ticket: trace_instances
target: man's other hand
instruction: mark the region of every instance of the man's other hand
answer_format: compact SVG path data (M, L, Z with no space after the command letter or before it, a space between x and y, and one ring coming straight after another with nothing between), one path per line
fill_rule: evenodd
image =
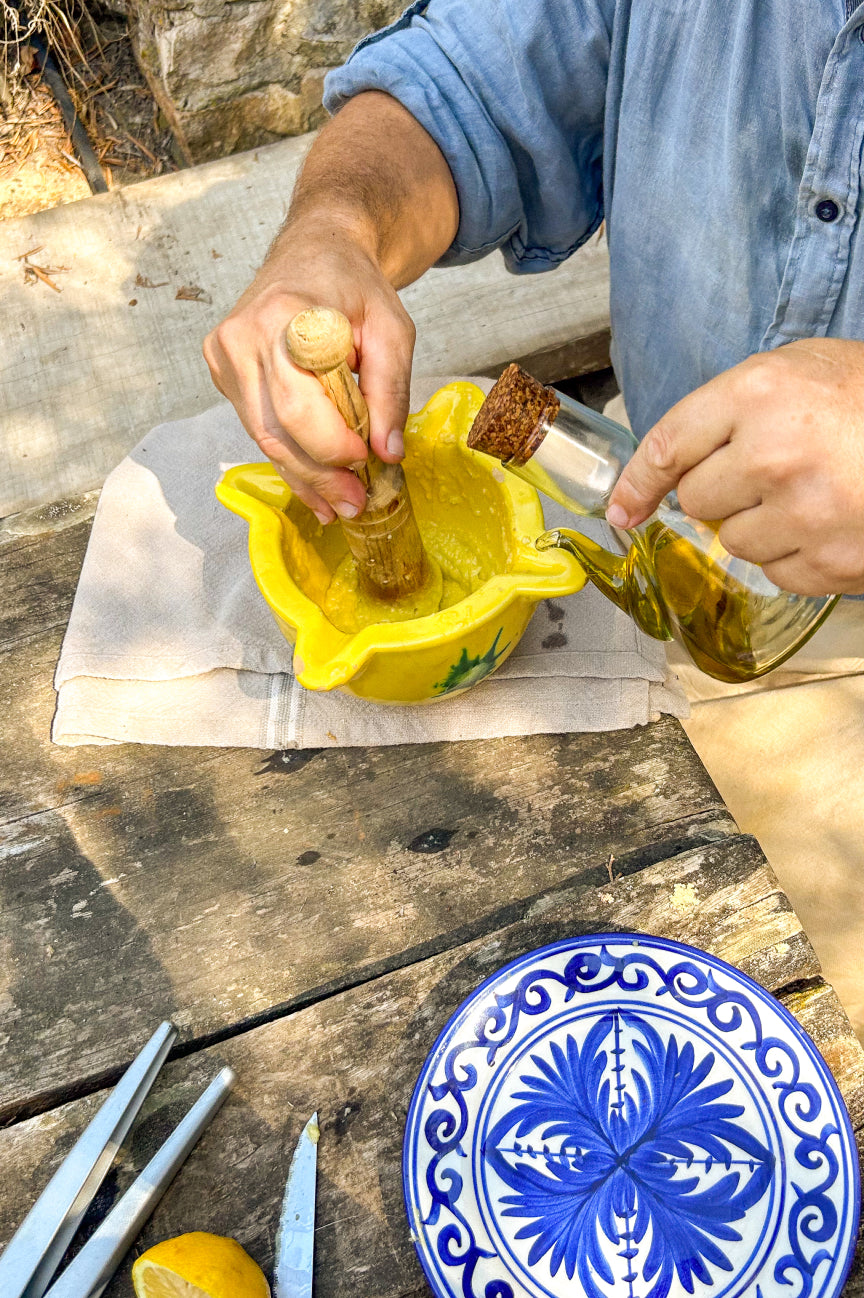
M774 584L797 594L864 593L864 342L833 339L806 339L755 355L712 380L676 404L647 434L621 476L611 496L607 518L616 527L634 527L648 518L668 492L676 488L680 505L685 514L704 521L722 521L718 538L731 555L759 564Z

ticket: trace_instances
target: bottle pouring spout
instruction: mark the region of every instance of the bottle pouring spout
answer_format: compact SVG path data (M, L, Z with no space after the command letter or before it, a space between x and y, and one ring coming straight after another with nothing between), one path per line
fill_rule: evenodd
M556 548L564 549L577 558L594 586L620 609L634 620L640 629L653 638L666 641L672 638L672 627L652 585L644 578L638 563L638 551L632 545L625 556L616 554L583 534L566 528L558 528L544 533L535 540L535 547L541 551Z

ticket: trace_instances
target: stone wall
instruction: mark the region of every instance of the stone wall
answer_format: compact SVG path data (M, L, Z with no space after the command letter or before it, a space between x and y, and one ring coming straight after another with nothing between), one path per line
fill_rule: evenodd
M360 37L391 22L404 8L403 0L132 0L131 22L136 55L188 161L204 161L311 130L325 118L320 99L326 71L342 63Z

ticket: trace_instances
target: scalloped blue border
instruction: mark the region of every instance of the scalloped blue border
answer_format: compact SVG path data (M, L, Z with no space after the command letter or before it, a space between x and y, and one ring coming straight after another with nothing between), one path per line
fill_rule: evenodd
M855 1206L854 1223L834 1289L821 1294L821 1298L838 1298L848 1276L856 1249L861 1206L861 1180L858 1149L847 1107L834 1077L813 1040L791 1013L779 1000L748 975L722 959L690 945L641 933L623 932L608 932L566 938L522 954L489 975L452 1013L438 1035L424 1063L414 1088L406 1119L402 1156L402 1183L404 1208L416 1254L428 1282L438 1298L460 1298L451 1291L441 1289L438 1276L429 1270L412 1223L409 1189L412 1130L429 1075L439 1063L446 1039L454 1026L472 1004L481 998L486 989L523 967L564 950L598 947L606 943L626 944L690 956L715 968L736 980L760 1002L767 1006L785 1022L821 1076L839 1114L841 1131L845 1139L852 1169L851 1197Z

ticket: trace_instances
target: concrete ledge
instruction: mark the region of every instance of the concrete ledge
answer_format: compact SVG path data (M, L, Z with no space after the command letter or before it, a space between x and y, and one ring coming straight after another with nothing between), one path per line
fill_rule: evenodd
M198 413L218 400L200 351L203 337L228 311L254 274L284 217L296 173L313 136L303 136L0 225L0 516L93 489L154 424ZM419 330L414 369L431 374L494 372L510 359L544 353L561 375L604 364L608 322L608 266L605 247L593 241L564 266L544 276L509 276L498 254L464 268L431 271L401 295ZM53 272L59 293L39 281L26 283L21 255L38 247L31 260ZM539 377L554 376L540 362Z

